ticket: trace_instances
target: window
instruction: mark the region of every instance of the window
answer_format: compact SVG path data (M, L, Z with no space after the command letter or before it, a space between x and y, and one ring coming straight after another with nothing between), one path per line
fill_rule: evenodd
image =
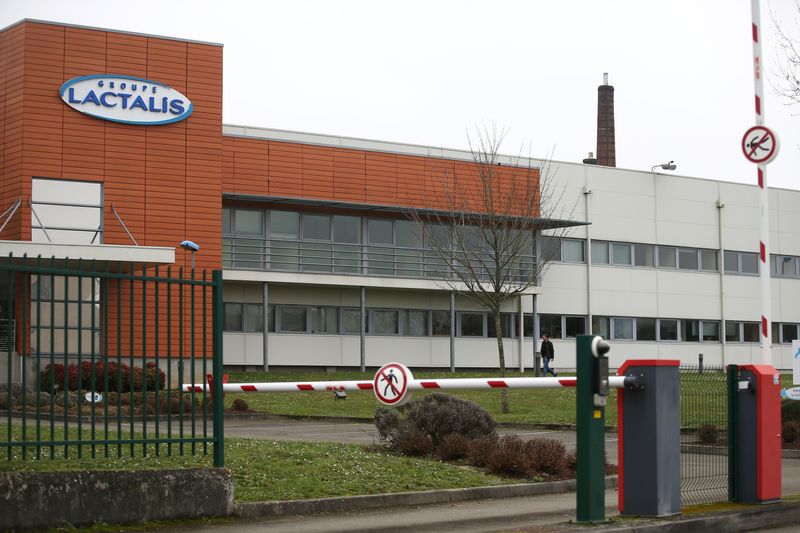
M259 210L236 209L235 213L234 222L235 233L241 235L263 235L263 212Z
M797 277L796 258L791 256L771 256L774 263L773 273L778 276L783 277Z
M342 328L344 334L353 334L360 335L361 329L361 316L360 309L356 308L344 308L342 311Z
M306 307L283 307L279 307L280 331L283 332L306 332L307 330L306 324L307 312Z
M780 330L781 332L780 324L776 322L773 322L771 326L772 333L771 342L772 344L776 344L780 342Z
M460 335L466 337L472 336L473 337L484 337L484 314L480 313L461 312L459 315L460 323Z
M631 245L626 243L612 243L611 247L612 255L612 263L616 265L632 265L631 250Z
M699 266L698 257L698 251L695 249L688 249L682 248L678 250L678 267L683 270L697 270Z
M338 313L338 308L330 307L310 307L309 309L311 320L311 333L334 334L339 334Z
M592 316L592 334L601 336L606 339L610 339L610 318L601 316Z
M231 209L223 206L222 213L222 235L230 235L232 232L232 216Z
M636 318L636 339L639 341L656 341L656 319L652 318Z
M676 268L676 250L674 247L662 246L657 246L658 254L658 266L661 268Z
M263 304L247 303L244 306L244 332L253 333L259 333L263 332Z
M361 218L356 216L349 216L335 215L333 218L333 240L337 243L343 243L360 244L361 240Z
M701 262L701 269L707 271L718 271L718 265L717 252L714 250L700 250Z
M312 240L331 241L331 217L327 215L310 214L306 213L302 215L303 240Z
M241 332L243 329L242 303L224 303L224 331L234 331Z
M432 332L433 336L449 336L451 331L450 316L450 310L435 310L431 311L432 319Z
M655 249L653 245L635 244L634 247L634 261L636 266L641 266L650 267L654 266L654 261Z
M740 262L740 272L747 274L758 274L759 270L758 265L758 254L754 253L740 252L739 256Z
M597 264L609 264L609 243L604 241L592 241L591 248L591 259L592 263Z
M702 321L702 341L720 341L720 323L717 321Z
M678 340L678 321L669 319L659 319L659 340L664 341L674 341Z
M333 239L335 244L333 246L333 272L357 273L361 272L360 257L361 229L361 217L351 216L333 215Z
M33 178L31 194L31 241L36 242L49 242L71 244L103 244L102 230L103 208L103 184L94 182Z
M723 254L725 272L738 273L739 271L739 256L738 252L733 251L725 250Z
M565 316L565 326L566 338L574 338L578 335L585 334L586 332L586 318L581 316Z
M270 212L271 232L271 236L284 238L295 239L299 239L299 213L295 212L279 211L274 210Z
M297 270L299 266L299 242L293 242L299 240L300 226L300 213L274 210L270 212L270 230L271 234L270 249L270 268L274 270Z
M561 315L543 315L545 314L539 316L540 326L540 337L546 334L552 339L558 339L562 338L561 319Z
M562 260L561 249L561 239L555 237L541 236L541 254L543 262L554 261L558 262Z
M725 326L725 338L726 342L741 342L740 327L741 323L739 322L726 321Z
M404 220L399 220L395 222L395 226L397 245L396 253L397 259L397 274L401 276L415 277L419 277L423 275L423 265L422 238L416 223L412 221Z
M399 311L395 310L372 310L372 325L373 323L372 333L376 335L399 335Z
M533 315L529 314L525 314L523 317L523 335L526 337L533 337L534 325Z
M697 342L700 340L699 321L697 320L681 320L681 340L687 342Z
M377 244L390 245L394 244L393 231L393 221L388 219L371 219L368 220L368 226L369 244Z
M512 320L512 315L509 313L501 313L500 319L501 325L501 331L503 338L512 338L514 337L511 326ZM496 330L494 321L495 319L494 314L487 314L487 336L494 339L496 336Z
M403 312L403 334L406 336L428 336L428 312L420 310L409 310Z
M585 244L583 240L569 239L565 239L564 242L563 249L564 261L577 262L585 263Z
M788 324L784 323L782 326L782 343L790 343L793 341L798 339L798 328L797 324Z
M633 325L633 319L627 318L615 318L612 319L613 329L613 339L618 340L634 340Z
M760 342L760 324L756 322L744 322L743 325L743 338L744 342L756 343Z

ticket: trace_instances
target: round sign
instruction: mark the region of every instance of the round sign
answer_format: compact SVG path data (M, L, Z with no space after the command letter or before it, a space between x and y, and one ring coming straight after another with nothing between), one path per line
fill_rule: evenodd
M754 126L745 133L742 140L742 149L745 156L749 161L758 164L766 164L774 160L778 153L779 149L779 142L778 138L774 132L765 126Z
M380 368L376 372L373 383L373 390L378 400L385 405L398 406L409 400L411 395L407 394L409 383L413 380L413 376L411 372L406 366L399 363L388 363Z
M97 403L102 402L103 398L102 394L98 392L87 392L84 397L87 402L92 403Z

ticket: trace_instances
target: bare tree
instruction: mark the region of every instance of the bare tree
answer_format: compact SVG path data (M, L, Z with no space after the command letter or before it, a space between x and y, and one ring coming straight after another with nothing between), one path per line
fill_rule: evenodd
M771 82L773 89L786 100L787 105L800 104L800 0L796 0L793 8L797 16L788 27L775 13L771 11L771 18L778 50L777 55L777 65L773 72L776 79Z
M411 215L424 242L428 265L435 264L434 272L429 267L426 272L443 277L442 283L458 294L465 296L492 313L498 352L500 375L507 376L503 339L504 331L500 308L510 299L538 285L554 255L560 251L560 246L543 246L536 255L536 235L547 230L553 242L559 243L570 225L574 206L570 209L561 208L565 188L557 188L550 170L549 159L534 167L530 158L501 156L500 149L506 132L484 126L469 141L474 164L454 166L458 171L446 174L440 183L430 183L429 199L442 207L428 210L414 210ZM502 389L502 412L508 412L508 391Z

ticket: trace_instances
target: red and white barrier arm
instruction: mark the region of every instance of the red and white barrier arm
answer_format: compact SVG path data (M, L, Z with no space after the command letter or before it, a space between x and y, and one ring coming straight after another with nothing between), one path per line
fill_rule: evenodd
M416 379L408 382L408 390L421 390L494 389L503 388L514 389L576 387L578 378L572 377L537 377L525 378L461 378L439 379ZM223 392L229 393L236 392L289 392L312 391L346 391L373 390L373 381L351 381L329 382L322 381L318 382L278 382L256 383L223 383ZM609 388L624 388L626 378L622 376L609 376ZM189 384L182 387L184 392L201 392L207 389L206 385Z

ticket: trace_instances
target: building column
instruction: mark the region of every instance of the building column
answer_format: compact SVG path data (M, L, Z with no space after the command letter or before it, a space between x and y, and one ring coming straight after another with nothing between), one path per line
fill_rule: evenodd
M360 290L360 368L361 372L365 372L365 339L366 319L365 296L365 287L361 287Z
M537 356L537 345L539 326L539 319L537 309L537 294L532 294L532 324L533 328L532 335L532 340L533 368L534 376L538 377L540 374L540 362Z
M519 331L517 332L518 336L519 348L518 350L519 354L519 370L522 374L524 371L524 316L522 299L523 297L521 293L518 298L518 317Z
M263 342L263 370L268 373L269 370L268 355L268 341L269 319L269 304L268 283L263 281L263 298L262 296L263 304L263 336L262 334Z
M453 373L455 372L455 304L455 291L451 291L450 294L450 372Z

